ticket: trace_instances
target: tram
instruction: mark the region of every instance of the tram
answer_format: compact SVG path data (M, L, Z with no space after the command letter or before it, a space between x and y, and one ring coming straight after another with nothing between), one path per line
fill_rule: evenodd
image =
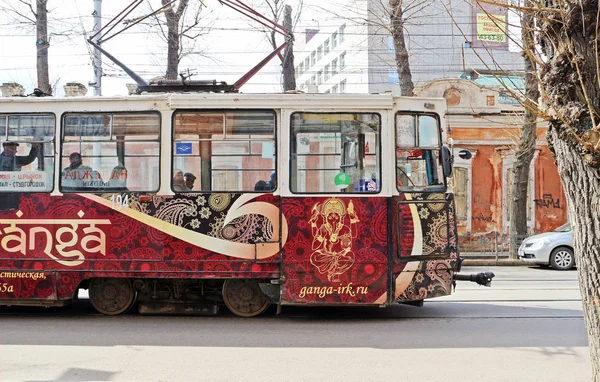
M450 294L457 278L489 284L494 274L461 275L453 195L447 183L452 171L452 151L444 145L445 100L391 95L311 94L159 93L116 97L20 97L0 99L0 276L0 305L63 306L77 298L79 289L87 289L91 304L101 314L118 315L135 307L140 313L216 314L223 304L236 315L248 317L263 313L271 305L367 305L383 307L400 303L420 304L425 299Z

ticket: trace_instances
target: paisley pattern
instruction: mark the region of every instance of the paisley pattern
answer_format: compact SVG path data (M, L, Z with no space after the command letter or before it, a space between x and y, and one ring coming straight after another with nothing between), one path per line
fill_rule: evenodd
M429 195L414 195L414 205L417 209L420 220L422 236L422 253L408 255L406 250L399 252L399 256L416 256L421 260L408 286L403 290L396 290L395 296L397 301L411 301L446 295L451 293L452 276L458 257L455 214L452 194L433 194ZM405 211L399 223L405 222L408 215ZM431 200L444 200L444 203L430 203ZM441 260L427 259L429 257L445 257Z
M208 278L244 277L259 278L284 278L282 298L285 303L374 304L421 299L449 294L453 272L458 256L452 196L442 194L401 196L392 200L382 197L338 197L345 208L336 208L343 213L352 205L353 216L341 214L344 227L334 236L336 224L328 234L323 215L318 215L320 230L313 230L314 206L323 205L329 198L314 197L282 198L267 194L258 196L249 202L239 194L181 194L174 196L149 196L130 193L129 208L178 227L229 243L255 244L279 242L281 234L272 221L260 214L246 213L227 219L229 212L248 203L259 202L280 208L287 222L288 238L281 252L260 260L238 258L208 250L187 240L170 235L160 227L142 223L114 208L77 194L53 197L47 194L22 194L18 217L15 211L0 211L0 219L19 219L38 220L54 237L61 226L53 220L108 219L110 224L101 227L106 237L106 251L102 254L86 254L85 261L76 266L66 266L51 259L44 251L45 242L39 241L23 255L19 252L5 252L0 258L0 272L7 270L42 271L46 278L35 280L24 278L14 282L12 295L1 294L0 298L39 299L70 299L81 281L91 277ZM389 285L391 265L392 281L410 270L410 278L395 291L395 284ZM325 250L315 232L329 235L329 249ZM335 264L330 261L331 253L341 254ZM111 194L106 194L103 199L110 200ZM65 235L61 240L71 240ZM73 249L82 250L76 244Z

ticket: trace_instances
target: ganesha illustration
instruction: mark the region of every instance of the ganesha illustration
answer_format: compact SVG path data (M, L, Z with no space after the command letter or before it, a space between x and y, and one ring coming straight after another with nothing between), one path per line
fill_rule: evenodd
M355 255L352 249L353 241L357 234L356 224L359 220L356 215L352 201L348 201L348 208L339 198L331 198L320 204L313 205L311 217L309 221L313 236L312 248L313 252L310 257L311 264L315 266L321 274L326 274L329 282L340 282L339 276L352 267L355 261Z

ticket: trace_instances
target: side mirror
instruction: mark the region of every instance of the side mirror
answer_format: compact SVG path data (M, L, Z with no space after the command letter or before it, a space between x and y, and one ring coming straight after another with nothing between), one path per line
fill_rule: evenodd
M451 177L452 176L453 168L453 158L452 154L450 150L447 146L442 146L440 157L440 163L442 167L443 175L447 178Z
M460 150L458 155L461 159L468 160L472 158L472 154L468 150L464 149L462 150Z

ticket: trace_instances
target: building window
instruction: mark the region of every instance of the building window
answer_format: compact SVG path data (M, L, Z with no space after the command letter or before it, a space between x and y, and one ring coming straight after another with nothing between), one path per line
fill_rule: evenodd
M324 68L324 80L325 82L329 80L330 76L330 66L328 65L327 64Z
M472 158L468 160L463 159L458 156L455 156L454 161L454 167L453 176L450 185L454 192L457 219L457 223L459 228L459 234L463 234L466 232L471 232L472 214L472 165L477 154L477 150L469 149L472 155ZM458 147L454 147L454 151L457 152L465 148Z
M330 51L330 41L328 38L324 43L324 55L326 56Z
M196 112L192 111L176 112L174 118L173 161L172 186L173 192L201 192L212 191L229 192L254 191L258 181L268 181L275 168L275 113L271 111L235 111ZM181 184L181 173L192 173L197 178L191 188L188 184Z
M344 69L345 69L345 60L346 52L344 52L340 55L339 59L339 63L340 71Z
M323 53L323 47L321 44L317 49L317 61L320 61L322 59Z
M379 192L381 183L381 152L380 141L381 119L379 115L374 113L297 113L292 114L290 123L291 127L290 189L294 193L374 193ZM335 181L341 178L345 180L341 183ZM363 147L370 147L368 151Z
M512 190L512 186L514 179L514 175L513 168L515 159L514 154L503 158L503 175L502 182L503 194L502 198L503 210L503 225L505 230L508 229L510 222L510 204L512 200L511 194ZM527 227L531 230L534 226L535 215L533 209L534 205L533 201L534 197L532 190L534 190L535 178L534 164L538 154L537 150L530 164L528 189L527 194Z
M334 93L338 93L338 86L337 84L333 86L331 92Z
M316 85L316 77L314 74L311 78L311 85Z
M311 54L311 66L314 66L316 63L316 52L313 51Z
M338 64L338 60L337 58L333 60L331 66L332 72L332 76L336 74L337 74L338 70L337 68Z
M344 40L345 36L345 24L339 28L339 41L340 45Z
M339 85L340 85L340 93L345 93L346 91L346 86L347 80L345 79L341 81Z
M298 73L299 71L299 75L302 75L304 71L304 65L302 62L300 63L298 69L299 67Z
M310 58L308 57L306 57L304 61L304 65L306 69L306 71L308 71L310 67Z
M323 71L321 70L319 70L317 74L317 85L319 85L323 83Z
M295 78L297 81L299 73L298 68L296 65L294 73L295 74Z
M332 35L331 40L332 50L336 48L337 47L338 39L338 33L336 32L335 31Z
M454 185L454 194L456 210L456 216L458 220L466 220L468 217L468 211L467 207L468 203L468 168L455 168L453 177Z

